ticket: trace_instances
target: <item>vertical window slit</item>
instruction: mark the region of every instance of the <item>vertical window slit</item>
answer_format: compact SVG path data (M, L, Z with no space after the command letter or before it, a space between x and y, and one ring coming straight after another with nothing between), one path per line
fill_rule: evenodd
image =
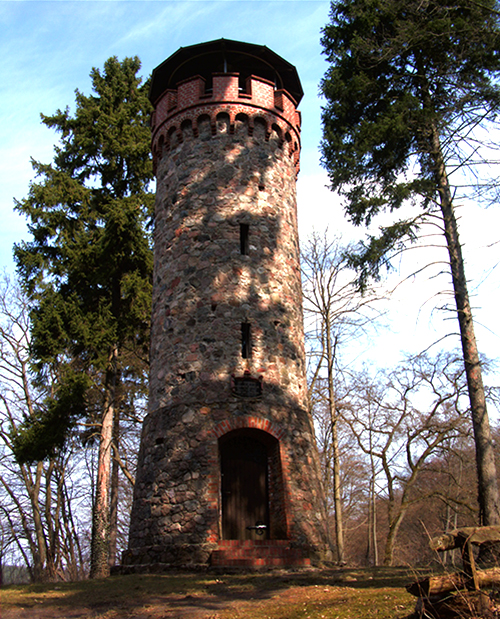
M240 224L240 251L241 255L249 255L249 224Z
M250 323L245 322L241 324L241 350L242 358L246 359L250 358L251 354L251 327Z

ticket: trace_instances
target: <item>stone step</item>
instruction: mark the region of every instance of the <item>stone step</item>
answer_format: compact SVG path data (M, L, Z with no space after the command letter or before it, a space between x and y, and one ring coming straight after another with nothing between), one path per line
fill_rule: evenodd
M290 540L269 540L264 539L260 540L219 540L218 545L219 549L222 548L234 547L239 548L254 548L265 547L274 548L279 547L290 548Z
M258 540L254 541L220 540L218 548L211 554L211 565L215 567L283 567L287 566L300 567L307 567L311 564L309 558L304 557L302 550L297 548L290 548L288 540Z

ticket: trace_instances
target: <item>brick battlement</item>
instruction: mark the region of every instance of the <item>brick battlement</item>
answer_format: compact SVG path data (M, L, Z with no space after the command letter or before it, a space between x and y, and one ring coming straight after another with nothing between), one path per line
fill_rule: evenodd
M265 79L252 75L246 81L246 90L239 89L239 73L213 73L213 88L206 92L204 79L198 75L178 83L177 90L166 90L156 103L155 111L152 116L152 141L153 157L155 168L158 160L165 152L174 148L186 139L199 137L203 132L201 125L209 123L211 136L215 136L218 131L218 123L222 119L229 133L234 133L238 122L246 124L248 136L255 135L256 122L263 128L262 135L266 141L272 137L276 138L279 144L294 161L297 174L299 169L301 117L294 100L286 90L275 89L273 83Z

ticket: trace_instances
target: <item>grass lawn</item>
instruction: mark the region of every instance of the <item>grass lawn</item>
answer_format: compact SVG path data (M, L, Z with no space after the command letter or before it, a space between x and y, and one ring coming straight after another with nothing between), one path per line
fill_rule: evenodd
M374 568L370 569L335 569L229 574L211 572L116 576L107 579L66 583L8 586L0 590L0 619L70 619L84 617L91 619L352 619L405 619L411 616L416 601L403 587L415 579L415 572L402 568Z

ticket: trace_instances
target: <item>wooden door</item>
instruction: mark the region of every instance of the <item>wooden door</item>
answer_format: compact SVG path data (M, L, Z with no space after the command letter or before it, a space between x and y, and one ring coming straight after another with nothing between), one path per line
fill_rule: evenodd
M224 539L245 540L261 540L268 539L269 522L268 475L268 460L267 447L259 441L251 437L244 436L233 438L221 444L222 510L222 534ZM261 527L258 529L246 527Z

